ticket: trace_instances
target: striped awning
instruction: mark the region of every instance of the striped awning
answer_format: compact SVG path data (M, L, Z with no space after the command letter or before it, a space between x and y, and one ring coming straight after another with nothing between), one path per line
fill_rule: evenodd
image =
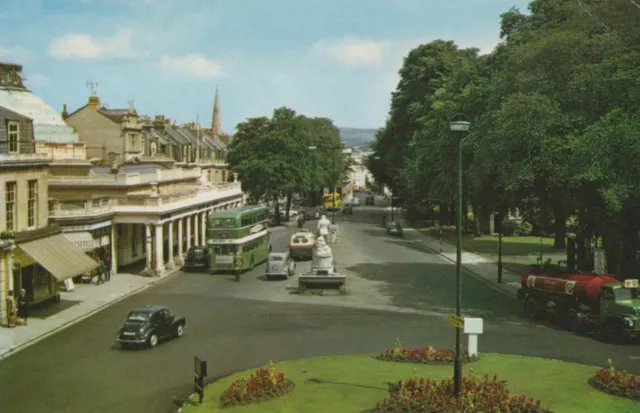
M73 232L63 233L65 238L83 251L86 252L92 251L95 247L93 237L90 232L83 231L85 232Z

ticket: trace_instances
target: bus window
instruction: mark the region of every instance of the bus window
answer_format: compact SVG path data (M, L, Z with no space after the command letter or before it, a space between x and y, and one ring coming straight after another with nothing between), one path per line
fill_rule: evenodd
M216 255L233 255L235 252L235 246L233 245L214 245L213 249L213 253Z
M213 219L211 222L213 227L224 228L233 228L234 226L234 220L232 219Z

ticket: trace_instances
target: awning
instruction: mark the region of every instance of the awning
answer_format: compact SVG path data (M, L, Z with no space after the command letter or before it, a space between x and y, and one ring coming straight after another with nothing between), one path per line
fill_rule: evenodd
M93 236L89 232L83 231L85 232L77 232L63 233L65 238L83 251L86 252L91 251L95 248Z
M22 250L31 257L60 281L72 278L99 267L98 263L92 259L61 234L57 234L48 237L22 243L16 246Z

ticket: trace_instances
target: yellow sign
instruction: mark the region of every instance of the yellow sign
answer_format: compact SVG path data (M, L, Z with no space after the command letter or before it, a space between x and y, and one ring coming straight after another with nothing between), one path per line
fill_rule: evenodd
M449 314L448 317L448 322L452 325L457 328L463 328L464 326L464 322L463 318L453 314Z
M625 288L637 288L639 285L638 279L628 279L624 281L624 284Z

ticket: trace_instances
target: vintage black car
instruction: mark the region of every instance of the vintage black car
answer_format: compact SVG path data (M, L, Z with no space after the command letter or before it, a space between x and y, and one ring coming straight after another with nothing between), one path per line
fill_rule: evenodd
M194 246L188 250L183 269L187 271L206 270L209 266L209 258L210 258L208 249L204 247Z
M149 306L143 308L135 309L130 311L125 322L117 334L117 341L125 348L136 346L146 346L150 348L155 347L161 340L173 337L183 337L186 321L185 317L174 315L167 307L161 306Z
M322 206L316 206L308 208L305 212L305 219L311 220L318 219L319 219L321 214L323 213L323 209Z

